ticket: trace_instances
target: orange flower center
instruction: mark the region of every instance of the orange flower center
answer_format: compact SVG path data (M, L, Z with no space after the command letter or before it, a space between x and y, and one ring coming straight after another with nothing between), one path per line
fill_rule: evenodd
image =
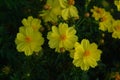
M86 50L84 53L85 58L86 57L90 55L90 51Z
M108 19L104 16L99 20L102 22L106 21Z
M31 38L30 37L26 37L25 40L28 44L29 43L31 42Z
M119 25L115 27L116 32L117 31L120 31L120 25Z
M65 36L64 34L60 36L60 38L62 41L66 39L66 34Z
M68 0L68 4L70 5L74 5L75 3L75 1L73 0Z
M99 7L97 10L96 8L96 12L100 14L102 13L102 11Z

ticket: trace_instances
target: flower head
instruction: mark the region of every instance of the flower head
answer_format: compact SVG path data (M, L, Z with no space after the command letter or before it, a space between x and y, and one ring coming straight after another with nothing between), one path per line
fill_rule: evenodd
M77 19L78 17L79 19L78 11L76 7L74 6L75 2L74 0L59 0L61 8L62 8L61 15L64 20L67 20L72 17Z
M23 26L26 27L31 27L34 31L38 31L40 29L41 25L40 26L41 21L39 19L35 18L34 18L31 16L29 16L26 20L25 17L22 21Z
M76 42L78 38L75 34L76 34L76 30L72 27L68 27L68 24L64 23L60 23L58 27L54 26L52 26L52 31L49 32L47 36L47 37L49 41L49 43L48 43L50 47L51 48L55 48L56 53L57 52L61 52L61 50L68 50L73 48L74 47L74 43Z
M61 15L61 10L60 5L58 0L47 0L47 1L44 7L44 11L43 9L40 15L43 19L45 22L57 22L58 20L58 16Z
M113 27L114 28L113 31L112 36L113 38L117 38L120 39L120 20L116 20L115 22L114 20Z
M96 18L95 19L95 20L99 20L103 15L105 12L106 11L102 8L100 8L96 6L94 6L93 9L91 9L92 14L93 12L92 17Z
M102 51L98 49L96 48L98 48L97 44L93 43L90 44L89 40L85 39L84 38L81 42L81 43L76 42L75 45L75 50L73 51L71 51L71 56L73 59L73 64L77 67L81 67L81 69L86 71L87 70L91 67L93 68L97 66L97 61L101 60L100 59L100 56Z
M41 45L43 44L44 40L42 37L42 34L39 32L34 32L32 28L30 28L20 27L19 29L19 33L17 33L17 38L16 36L15 42L17 46L17 50L20 52L25 52L25 55L28 56L33 54L33 52L39 52L41 49Z
M101 17L99 21L100 21L99 24L99 29L103 31L107 31L108 29L108 32L113 32L113 26L112 25L114 20L110 13L109 12L105 12Z

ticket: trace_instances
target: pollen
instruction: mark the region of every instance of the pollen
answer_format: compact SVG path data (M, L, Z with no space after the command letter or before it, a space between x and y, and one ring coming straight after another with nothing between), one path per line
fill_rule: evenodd
M25 40L28 44L29 43L31 42L31 38L30 37L26 37Z
M90 51L86 50L84 53L84 57L86 57L90 55Z
M60 36L60 38L62 41L66 39L66 34L65 36L64 34Z
M102 9L100 8L98 8L97 10L96 8L96 12L101 14L102 13Z

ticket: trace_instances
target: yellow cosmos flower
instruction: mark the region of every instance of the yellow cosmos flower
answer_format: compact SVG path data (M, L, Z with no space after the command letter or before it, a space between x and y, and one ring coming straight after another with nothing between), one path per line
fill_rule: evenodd
M95 20L99 20L103 15L105 12L106 11L102 8L100 8L96 6L94 6L93 9L91 9L92 14L93 12L92 17L96 18L95 19Z
M34 17L30 16L26 19L25 17L22 21L22 23L24 27L33 27L31 28L35 31L38 31L40 29L41 25L39 24L41 24L41 20L40 20L36 18L32 18Z
M16 36L15 42L17 46L17 50L20 52L24 52L26 56L32 55L34 51L35 52L39 52L41 49L41 45L43 44L44 40L40 32L34 32L32 28L30 28L20 27L19 29L19 33L17 33L17 38Z
M103 31L107 31L108 29L108 32L113 32L113 26L112 25L114 20L110 13L108 12L106 12L102 15L104 16L101 16L99 24L99 29Z
M117 10L120 11L120 0L114 0L114 4L117 6Z
M57 52L61 52L61 49L63 53L64 50L68 50L73 48L74 47L74 43L78 40L78 37L74 34L76 34L76 29L75 31L74 27L68 27L68 24L64 23L60 23L58 27L54 26L52 26L52 31L48 32L48 33L47 37L49 41L48 45L49 43L50 48L55 48L56 53Z
M44 9L41 13L40 15L43 19L45 22L50 22L48 21L53 22L57 22L58 20L58 16L61 15L61 10L60 5L58 0L47 0L46 4L44 5Z
M120 39L120 20L115 20L117 21L114 21L113 25L114 29L113 34L112 32L112 37L115 38L116 38Z
M75 45L75 50L73 51L71 51L71 57L73 57L73 63L76 67L80 67L81 69L85 71L89 69L91 66L93 68L97 66L97 61L101 60L100 59L101 53L102 51L98 49L96 48L98 48L97 44L93 43L90 44L89 40L85 39L84 38L81 42L81 43L76 42Z
M59 0L60 4L60 5L62 9L61 15L64 20L67 20L72 17L78 19L79 17L77 8L74 6L75 2L74 0Z

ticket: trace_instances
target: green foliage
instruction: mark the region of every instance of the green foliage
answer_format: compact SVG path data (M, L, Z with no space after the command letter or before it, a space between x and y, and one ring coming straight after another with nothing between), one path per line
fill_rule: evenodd
M93 18L84 16L85 13L88 12L90 13L89 9L93 8L93 5L100 6L101 8L101 6L105 8L106 10L111 11L111 7L112 8L117 8L113 5L113 0L105 0L108 1L109 2L109 6L105 7L102 5L102 1L105 1L103 0L91 0L91 4L86 5L89 7L85 7L85 0L76 0L76 4L75 4L78 9L80 17L80 19L76 21L76 22L71 19L71 20L67 22L70 26L73 23L75 23L77 32L77 36L79 37L79 41L80 41L84 38L88 39L91 41L89 42L94 42L98 44L100 49L103 51L101 59L98 66L97 67L86 72L83 72L80 68L76 68L72 63L72 59L69 56L69 52L61 53L61 54L54 52L54 50L49 48L48 43L47 39L42 47L43 49L44 50L31 56L26 57L23 53L19 53L16 49L16 46L14 42L17 33L19 28L21 25L21 20L31 15L38 18L39 11L41 11L45 2L45 0L0 0L0 80L113 80L108 78L111 76L107 76L112 72L120 72L120 40L118 39L114 39L111 37L111 33L99 31L97 22ZM114 12L111 12L113 16L116 19L120 19L120 12L119 12L115 9L114 10ZM48 24L44 24L44 22L41 23L45 26L45 30L42 36L46 37L47 32ZM102 44L101 40L105 40ZM7 65L7 70L6 68Z

